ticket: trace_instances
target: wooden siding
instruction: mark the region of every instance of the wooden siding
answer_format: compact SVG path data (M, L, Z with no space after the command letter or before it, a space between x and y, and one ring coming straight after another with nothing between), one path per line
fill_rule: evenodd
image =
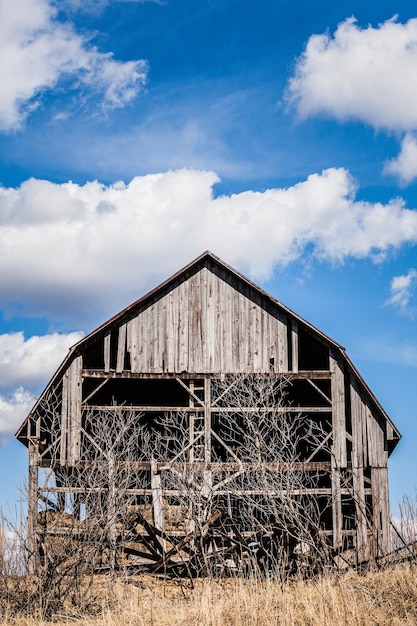
M62 386L61 427L60 461L62 465L73 465L75 461L79 459L81 431L81 385L82 357L78 356L72 361L63 377Z
M161 372L230 373L288 372L288 347L287 316L279 311L265 306L261 298L255 298L249 289L243 293L205 267L195 274L140 312L126 323L126 348L129 353L132 373L146 372L153 373ZM120 331L117 350L119 371L124 358L124 332Z

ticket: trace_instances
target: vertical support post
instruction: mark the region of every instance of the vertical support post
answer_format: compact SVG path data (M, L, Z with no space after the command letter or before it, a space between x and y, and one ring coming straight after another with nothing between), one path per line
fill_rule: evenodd
M332 456L331 466L332 504L333 548L337 549L342 546L342 521L341 489L340 472L336 464L333 455Z
M155 527L163 532L164 528L163 494L162 489L161 475L158 471L156 462L152 459L151 464L151 485L152 495L153 517ZM164 539L160 538L160 543L165 553L166 550L166 543Z
M211 458L211 393L211 380L207 376L204 380L204 427L205 431L204 435L205 457L205 462L210 464Z
M39 554L37 535L38 481L38 464L39 454L37 445L29 440L29 468L28 491L28 539L27 543L28 549L28 575L34 575L38 566Z
M115 472L116 472L114 455L111 452L108 458L108 475L109 485L107 509L107 522L109 531L110 561L110 571L113 573L116 567L117 553L117 539L116 516L116 479Z
M207 376L204 380L204 446L205 452L204 457L206 466L211 462L211 379ZM203 474L203 482L202 497L206 500L205 515L208 515L211 508L212 476L212 471L206 467Z

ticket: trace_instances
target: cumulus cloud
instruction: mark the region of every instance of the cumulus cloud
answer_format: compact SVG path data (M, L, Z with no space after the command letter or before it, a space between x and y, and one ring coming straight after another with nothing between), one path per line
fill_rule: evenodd
M305 51L297 61L295 72L288 86L288 98L296 107L301 118L323 113L340 120L357 119L377 128L405 131L417 128L417 76L415 70L417 62L417 18L411 19L403 25L394 18L375 27L360 28L353 17L341 22L332 37L329 33L310 36Z
M407 312L410 301L412 298L417 287L417 270L412 267L406 274L394 277L391 282L390 288L391 292L391 296L386 303L392 305L403 312Z
M36 399L35 393L52 375L64 357L69 347L80 340L84 334L79 331L65 334L53 333L41 336L35 336L25 339L23 332L15 332L0 335L0 387L2 391L0 395L0 443L4 442L9 435L13 434L30 410Z
M0 23L0 82L2 86L0 93L0 130L9 131L18 128L29 113L39 105L41 94L56 87L59 82L65 79L72 81L72 85L78 88L82 87L95 93L101 93L103 106L112 108L124 106L134 98L146 80L147 66L145 61L137 60L122 62L114 59L112 53L103 53L93 46L87 38L77 33L69 22L60 22L51 0L19 0L19 2L2 2L2 15Z
M398 157L387 162L384 169L384 173L393 175L399 178L403 183L407 184L413 181L417 176L417 139L415 133L407 133L403 139L401 146L401 150Z
M51 376L70 347L81 339L83 335L81 332L63 333L54 333L41 336L35 336L25 339L23 331L0 335L0 384L2 388L14 386L18 384L31 388L36 385L43 383Z
M25 418L34 404L36 397L21 386L10 395L6 396L0 395L0 444L3 444L7 441L8 437L14 433Z
M186 169L134 178L129 184L119 182L107 186L95 181L81 186L73 183L57 184L31 178L18 188L0 189L0 296L5 307L20 303L36 311L67 319L65 315L85 317L90 313L106 315L129 303L149 287L206 249L210 249L257 280L267 279L276 265L285 265L299 258L307 251L316 258L340 263L349 257L382 259L391 249L417 240L417 212L406 208L399 198L385 204L355 200L355 184L347 170L331 168L291 187L270 189L263 192L247 192L214 198L213 187L219 179L213 172Z

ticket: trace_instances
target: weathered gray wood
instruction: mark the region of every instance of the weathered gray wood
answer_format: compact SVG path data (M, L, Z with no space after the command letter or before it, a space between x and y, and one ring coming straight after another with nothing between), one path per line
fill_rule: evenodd
M244 373L251 372L288 372L288 348L287 317L280 313L272 314L246 295L236 290L229 284L205 268L200 271L127 322L127 349L130 354L132 372L179 372L188 371L217 374L224 372ZM121 372L123 355L121 335L124 331L122 324L119 330L117 372ZM105 359L106 363L105 371L109 370L109 361ZM295 371L299 368L295 359Z
M365 494L363 468L361 467L354 467L352 471L353 473L353 490L356 512L357 523L356 544L357 558L358 562L362 562L368 559L370 555L368 547L367 530L367 520Z
M335 457L335 461L338 468L345 468L347 464L346 445L345 399L344 384L344 375L340 361L334 353L330 354L330 369L332 376L331 382L332 404L333 438L333 453Z
M372 483L372 491L373 513L372 517L375 540L376 544L375 548L376 552L375 556L380 556L388 553L389 543L389 528L390 524L388 486L387 467L374 467L371 469Z
M110 371L110 363L111 341L111 334L109 330L104 336L104 344L103 348L104 358L104 372L107 373Z
M299 369L298 358L299 345L298 328L298 323L296 320L292 320L291 325L291 340L292 348L291 352L292 356L292 369L291 367L293 373L298 373Z
M208 265L190 272L134 305L100 331L90 349L95 356L98 348L102 366L97 369L82 369L82 351L72 353L67 367L62 369L60 464L90 468L88 459L80 459L80 433L94 446L91 434L81 430L81 418L89 411L119 411L146 413L146 421L161 420L167 412L183 413L189 432L184 448L172 459L157 463L151 460L119 463L110 468L113 473L122 467L150 474L150 485L145 490L134 485L125 494L151 497L155 529L148 531L156 534L164 528L164 498L184 496L181 490L162 488L171 482L168 477L186 475L191 483L195 477L201 491L201 503L193 502L202 520L213 502L212 495L228 497L231 484L238 476L257 470L251 464L241 462L239 449L233 450L210 424L223 413L262 412L258 407L219 407L220 401L211 405L210 390L214 378L234 374L246 376L254 373L277 378L282 374L291 381L308 381L294 384L295 402L289 407L270 407L263 410L287 413L290 420L295 413L326 421L332 413L332 432L322 444L316 446L305 463L292 463L291 471L307 472L312 480L314 472L331 473L329 486L300 488L269 494L277 497L306 494L332 498L332 529L326 528L323 533L333 533L333 546L338 549L356 534L357 558L361 560L381 553L388 547L389 513L387 473L388 448L387 441L399 436L390 423L383 423L384 414L339 346L329 339L329 366L322 360L323 371L300 371L299 354L306 363L308 354L302 343L309 333L308 351L313 350L316 331L321 342L328 342L324 335L261 292L224 269L215 271ZM134 391L128 393L124 402L138 402L135 406L118 406L88 405L101 387L110 381L112 389L130 378L131 384L124 382L119 387L134 390L134 380L141 380L140 387L150 378L161 392L161 400L154 398L150 406L141 403L147 395L135 397ZM37 468L42 467L54 469L53 442L47 441L42 457L33 455L29 472L32 492L32 511L37 501ZM343 528L342 498L355 501L357 530ZM176 403L175 391L171 400L165 394L163 380L171 381L166 387L168 394L176 378L179 384L177 391L184 398L184 387L188 393L188 407L163 405ZM232 463L213 463L211 445L214 440L222 445ZM37 428L21 431L32 444L43 435L40 413L34 420ZM311 462L315 455L332 439L332 462ZM81 499L83 487L67 487L58 484L49 491L60 496L70 492ZM264 495L261 489L245 489L243 479L232 495L239 497ZM81 404L82 377L91 379L88 388L96 387ZM346 432L345 404L350 395L352 434ZM263 463L262 467L271 471L288 470L283 465ZM351 386L345 399L345 376L350 378ZM366 512L366 505L372 494L373 511ZM303 406L311 396L316 406ZM308 388L306 399L296 390ZM104 488L97 488L97 493L106 493ZM352 454L347 457L351 442Z
M161 475L157 468L156 464L152 460L151 465L151 480L152 502L154 524L155 528L161 531L164 531L164 519L163 498L163 494L161 482ZM161 546L165 552L166 549L166 544L165 540L161 538L160 540Z
M39 558L37 540L37 523L38 501L38 458L39 454L37 445L30 441L29 446L29 465L28 488L28 533L27 538L28 560L28 571L29 575L33 575L37 572Z
M117 353L116 368L116 373L121 373L124 368L125 357L126 347L126 337L127 329L126 324L122 324L119 328L118 335Z
M278 348L279 352L278 359L278 371L281 373L288 372L288 342L287 321L282 315L278 320Z
M69 373L68 368L64 374L62 380L62 391L61 414L60 448L60 461L61 465L66 464L67 458L67 451L68 429L68 385Z
M75 461L79 458L80 450L81 426L81 405L82 383L81 370L82 372L82 356L77 356L73 360L66 371L63 376L62 389L61 420L60 451L60 461L61 465L73 465Z
M341 483L339 469L337 468L333 456L332 459L331 485L332 503L333 549L339 549L342 545L342 528L343 522L341 500Z

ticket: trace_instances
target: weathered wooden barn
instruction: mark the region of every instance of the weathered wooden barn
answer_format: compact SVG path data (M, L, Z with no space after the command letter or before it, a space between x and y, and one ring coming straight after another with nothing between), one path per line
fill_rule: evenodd
M123 562L153 570L190 562L204 551L206 560L223 553L230 568L250 557L279 559L317 550L340 562L358 562L387 552L390 525L387 462L401 436L341 346L208 251L73 346L15 436L29 449L29 550L32 557L47 549L46 535L63 537L69 524L79 539L90 521L104 514L107 539L117 553L123 553Z

